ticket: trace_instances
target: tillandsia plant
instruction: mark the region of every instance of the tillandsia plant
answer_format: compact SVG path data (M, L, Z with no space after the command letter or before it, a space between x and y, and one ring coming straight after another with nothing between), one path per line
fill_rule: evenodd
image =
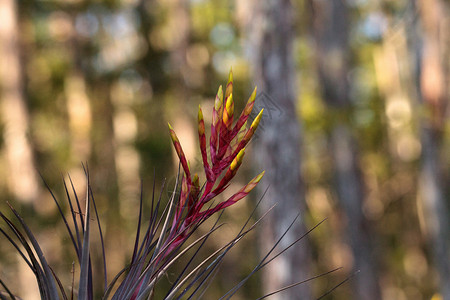
M86 192L82 200L77 194L69 175L68 183L64 181L65 192L70 209L71 224L66 218L61 206L47 184L47 187L58 208L69 235L75 251L79 267L78 290L73 279L70 291L65 290L64 285L49 265L37 240L19 213L8 203L18 225L0 211L0 216L6 224L9 230L0 227L0 231L19 254L35 275L42 299L87 299L94 299L94 274L92 266L90 244L92 214L94 212L102 247L104 284L102 299L152 299L158 287L158 283L171 266L178 262L180 257L185 256L189 258L168 291L165 291L164 299L200 298L216 273L226 253L259 223L263 216L251 225L248 225L256 209L251 214L237 235L230 241L199 263L194 263L194 259L208 238L221 226L218 222L221 214L210 230L193 241L187 242L197 228L214 214L221 211L245 197L262 179L264 171L255 177L233 195L224 201L216 203L218 195L228 188L231 181L242 163L246 148L260 122L263 111L261 110L248 129L246 124L255 102L256 88L251 95L245 107L237 120L233 122L234 109L233 96L233 78L231 70L225 92L219 87L212 114L211 132L209 142L209 158L208 153L203 113L200 107L198 113L198 135L206 181L201 187L198 174L192 175L189 164L173 129L169 124L169 132L182 169L178 174L174 192L163 210L161 194L157 200L153 191L151 206L151 213L146 230L142 234L143 200L141 195L136 237L130 263L111 280L107 278L107 266L102 231L90 183L88 168L84 166L87 184ZM250 276L287 250L290 246L269 258L269 256L284 236L284 233L269 252L259 263L252 272L221 298L231 298ZM17 299L4 281L0 279L0 299ZM295 244L315 227L290 244ZM84 214L81 213L83 199L85 203Z
M233 127L233 119L234 107L232 90L234 85L231 71L225 93L225 103L223 99L223 93L221 85L216 96L212 120L209 146L210 154L210 163L208 160L204 120L202 111L200 106L198 113L198 133L204 170L206 177L206 185L200 190L198 174L191 176L190 168L178 139L170 123L169 128L173 144L184 172L182 179L180 197L171 228L171 235L174 239L169 247L168 252L184 241L191 230L197 224L205 220L215 213L235 203L246 196L259 182L264 175L264 171L259 174L226 201L217 204L207 209L202 208L226 189L242 163L245 152L245 147L252 137L260 121L263 111L261 110L248 130L245 125L253 107L256 96L256 87L251 95L245 107L235 125Z

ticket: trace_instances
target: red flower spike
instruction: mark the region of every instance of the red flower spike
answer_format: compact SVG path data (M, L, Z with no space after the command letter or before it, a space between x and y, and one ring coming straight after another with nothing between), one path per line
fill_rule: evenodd
M257 116L253 121L250 127L247 131L242 139L230 157L227 157L227 161L231 160L243 147L245 147L252 137L258 126L262 117L262 116L264 109L261 109L261 110Z
M200 147L203 163L206 176L208 182L212 181L213 179L213 174L210 166L208 162L207 152L206 147L206 143L205 128L203 114L200 106L199 105L198 118L198 131Z
M242 162L244 154L245 154L245 148L243 148L236 156L231 163L229 167L224 176L216 188L214 189L213 194L217 194L221 193L229 182L235 175Z
M219 133L222 120L223 102L223 95L222 86L220 86L217 93L213 110L211 129L210 144L210 152L212 165L216 160L216 155Z
M232 94L233 90L233 77L232 68L230 68L230 70L227 85L226 87L225 98L226 99Z
M225 129L224 127L223 130L227 129L228 132L231 128L233 122L234 104L233 100L233 96L231 93L226 99L226 105L225 109L223 113L223 124L225 125Z
M204 117L200 106L198 113L198 131L200 147L207 182L201 190L197 174L191 179L189 166L177 137L171 126L169 125L170 132L173 143L181 164L185 173L181 185L181 193L179 194L178 205L172 227L169 241L175 239L168 249L169 254L174 248L174 244L178 245L184 241L197 223L209 217L214 213L229 206L243 198L257 185L265 173L263 172L254 178L226 201L218 204L213 208L202 211L203 206L226 189L242 163L245 152L245 147L251 139L261 120L263 111L260 111L248 130L245 125L252 110L256 99L256 87L233 128L234 105L233 100L233 76L231 70L225 93L225 103L222 87L219 87L213 110L210 141L210 161L208 158Z
M219 160L224 156L232 139L230 136L232 129L233 117L234 109L233 94L230 94L226 100L226 104L225 108L223 112L223 116L219 139L219 147L217 151L216 159Z
M170 124L168 123L170 135L175 149L177 154L179 158L184 171L187 177L187 181L189 185L191 184L191 180L189 167L184 153L178 138L177 137L175 132Z
M177 227L181 224L177 224L181 218L181 217L185 208L189 209L189 207L185 207L186 205L186 200L188 199L189 191L189 185L187 182L186 176L183 176L181 186L180 198L178 204L178 206L176 210L176 217L174 218L172 227Z
M199 136L205 136L205 132L204 119L201 107L199 104L198 115L198 130Z
M261 173L256 176L246 185L242 188L235 194L227 200L223 202L223 204L228 203L230 203L224 207L226 207L238 201L243 198L251 192L257 185L263 177L265 175L265 171L262 171Z
M183 207L185 204L186 199L187 199L190 188L190 186L187 181L187 178L184 176L183 176L181 188L180 206L180 209L183 209Z
M258 126L260 122L264 109L264 107L258 114L256 118L253 121L251 125L250 130L252 131L252 135L256 130L256 129Z
M219 86L218 92L217 92L216 96L213 110L212 123L214 126L218 126L222 115L223 103L223 91L222 86Z
M213 208L205 211L199 216L198 215L198 220L206 219L218 211L232 205L243 198L249 194L249 192L255 188L265 174L265 170L258 175L251 180L251 181L235 194L227 200L221 203L220 203Z
M241 129L246 122L249 116L252 111L255 101L257 88L255 86L255 88L247 102L246 106L245 107L237 121L235 127L234 127L230 137L232 140Z
M246 105L242 113L242 116L249 116L252 111L256 97L257 91L257 87L255 87L251 95L248 100Z
M233 171L237 170L242 162L243 157L245 153L245 148L243 148L237 155L233 160L231 164L230 165L230 170Z

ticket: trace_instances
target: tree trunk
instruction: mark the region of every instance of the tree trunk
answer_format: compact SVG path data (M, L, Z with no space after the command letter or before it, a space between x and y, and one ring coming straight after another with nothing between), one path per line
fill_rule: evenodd
M0 69L1 103L2 117L4 124L4 134L5 150L9 167L8 183L13 196L19 200L25 202L30 202L36 199L39 193L39 185L33 159L33 151L27 136L29 129L29 117L24 97L23 84L22 62L20 57L19 36L16 1L14 0L0 0L0 17L1 21L0 32Z
M18 8L16 0L0 0L0 90L1 112L2 121L4 125L3 133L5 151L8 165L8 182L9 190L16 199L25 202L32 202L37 199L39 192L39 185L33 159L33 152L27 136L29 129L29 118L24 96L23 75L22 71L23 67L20 55L19 36ZM20 271L18 275L18 283L21 287L23 297L27 299L39 299L39 292L36 285L30 285L30 280L33 280L32 272L18 254L17 259Z
M259 238L261 247L260 251L263 256L288 227L291 221L300 213L300 217L282 241L280 248L284 248L305 232L303 216L305 212L305 202L300 171L301 158L300 147L301 128L296 115L296 84L295 67L292 51L294 32L293 23L294 19L292 3L288 0L266 1L253 1L248 11L252 14L247 25L248 51L251 63L253 77L258 86L259 93L254 110L265 108L264 116L258 130L255 142L255 150L258 163L257 168L266 170L266 176L259 188L260 195L269 187L263 201L262 213L274 204L278 204L265 221ZM311 259L308 243L304 240L285 253L271 264L264 268L263 275L263 282L264 292L268 293L292 283L307 279L309 275ZM311 299L311 292L308 284L304 284L288 290L279 295L280 299Z
M443 300L450 300L450 254L449 241L450 237L449 228L450 228L448 206L446 202L444 178L442 172L442 166L440 158L440 152L441 138L440 133L423 123L421 130L422 150L422 165L420 173L420 197L421 205L423 209L424 217L430 247L432 248L433 262L440 278L440 289Z
M338 200L346 218L347 230L346 234L353 253L354 262L353 271L360 271L353 281L354 287L354 299L360 299L373 300L380 299L380 290L377 279L376 265L370 235L370 226L362 211L362 206L365 195L365 190L361 175L357 147L349 124L345 121L349 116L351 108L348 77L348 55L350 50L348 44L348 13L345 1L313 1L314 19L314 33L317 49L317 62L322 96L332 114L336 115L334 124L329 137L330 152L334 162L335 183Z
M415 69L418 89L417 93L420 100L428 113L421 120L422 162L419 187L420 193L420 204L423 210L426 231L432 251L435 266L440 278L441 293L442 299L450 300L450 229L448 199L445 182L448 182L448 169L442 159L442 155L448 155L448 149L441 152L443 141L443 134L445 123L445 113L448 106L449 96L449 50L448 35L449 29L447 17L448 13L448 8L443 1L435 0L427 1L419 0L420 21L422 36L413 40L416 57L420 65Z

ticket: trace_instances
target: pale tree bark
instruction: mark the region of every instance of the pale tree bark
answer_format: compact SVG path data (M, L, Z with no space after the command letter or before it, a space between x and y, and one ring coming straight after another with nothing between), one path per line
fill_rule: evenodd
M27 136L29 129L29 118L23 90L23 67L20 54L19 35L17 15L17 8L15 0L0 0L0 18L1 22L0 31L0 70L1 114L4 127L4 134L5 150L9 167L8 176L8 183L13 196L19 200L25 202L30 202L36 199L39 193L39 185L37 179L36 169L34 165L32 148Z
M23 81L23 67L20 54L19 35L18 8L15 0L0 0L0 93L1 115L4 128L4 149L8 164L8 184L10 192L17 200L30 203L36 200L39 194L39 186L30 143L27 136L29 128L29 117L25 101ZM36 285L30 283L34 276L22 259L18 254L17 259L19 267L18 282L23 297L27 299L39 299L39 292Z
M248 14L246 26L248 45L248 56L250 60L253 78L258 87L259 95L255 105L258 108L265 107L265 115L262 120L254 147L257 158L257 168L266 170L265 178L259 186L259 195L269 188L263 199L262 213L274 204L278 205L265 221L259 236L261 255L265 254L299 213L300 217L282 241L280 248L284 248L305 232L304 219L306 205L300 172L301 156L300 145L301 127L296 114L296 84L295 65L293 57L294 17L291 1L285 0L252 1L247 10ZM307 279L310 275L311 258L307 238L284 254L263 270L263 290L267 293L292 283ZM311 299L311 292L309 284L303 284L272 297L275 299Z
M422 36L413 35L413 41L418 65L416 69L416 76L418 89L417 94L427 113L422 117L420 130L422 149L422 161L419 186L420 193L419 198L419 203L422 208L426 232L432 252L435 267L439 274L440 280L440 288L442 299L450 300L450 221L448 194L448 187L449 169L443 162L443 155L448 155L448 149L443 149L443 137L446 115L449 99L449 73L450 51L449 42L450 30L448 14L448 6L445 1L435 0L418 0L411 2L417 5L419 13L419 21L415 27L416 31L422 32Z
M348 25L349 19L347 6L344 0L335 1L312 1L314 24L314 36L316 43L316 56L322 97L332 113L336 114L335 122L330 130L329 141L329 150L333 158L335 183L336 192L340 206L344 213L345 217L347 239L353 254L353 272L360 271L353 281L354 299L371 300L380 299L380 290L378 282L375 257L369 224L363 213L362 208L365 196L365 189L360 167L357 146L350 124L347 122L351 107L348 78L349 64Z

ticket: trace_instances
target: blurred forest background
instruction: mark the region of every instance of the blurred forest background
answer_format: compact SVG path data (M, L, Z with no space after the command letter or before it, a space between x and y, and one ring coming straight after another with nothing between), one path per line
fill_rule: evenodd
M246 160L248 168L234 180L244 182L263 169L267 170L259 195L269 186L263 210L277 201L277 206L265 223L229 255L205 299L217 299L247 274L270 243L300 211L300 221L286 239L294 239L323 219L328 219L274 265L271 273L258 274L235 298L252 299L286 285L338 267L342 270L280 295L280 299L315 298L356 271L361 271L326 299L450 299L450 109L449 105L450 35L449 2L445 0L257 0L243 1L203 0L0 0L0 208L6 211L8 201L18 208L44 245L50 263L70 287L73 254L64 227L40 177L39 172L60 198L64 197L62 181L68 172L81 192L85 185L81 162L88 162L95 196L105 231L108 263L111 273L119 271L130 257L137 217L141 178L147 200L155 178L157 188L167 199L178 165L167 130L167 121L172 124L194 169L202 170L195 125L198 105L202 105L206 120L210 119L214 96L220 84L226 84L229 68L233 68L236 112L243 107L254 86L258 86L257 108L267 108L257 137ZM0 245L0 277L25 299L36 299L31 272L3 239ZM253 207L258 193L225 211L227 228L207 246L214 250L241 226ZM161 191L159 187L166 177L168 187Z

